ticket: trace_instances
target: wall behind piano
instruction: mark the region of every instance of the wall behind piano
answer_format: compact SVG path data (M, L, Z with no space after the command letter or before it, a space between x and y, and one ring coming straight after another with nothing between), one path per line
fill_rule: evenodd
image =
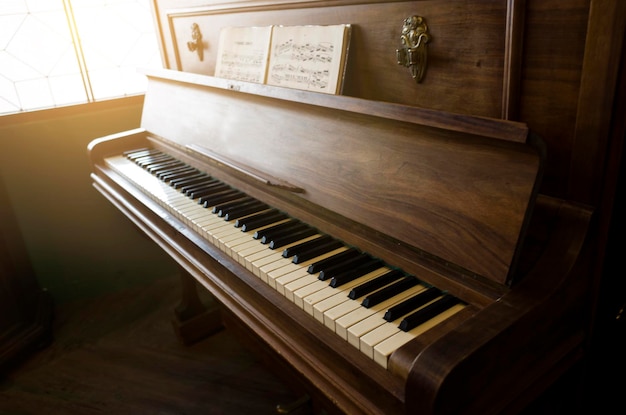
M60 303L90 296L171 275L176 272L175 264L150 241L130 226L128 221L91 186L87 144L95 138L138 127L140 122L143 97L132 97L104 102L0 117L0 174L4 181L40 285L48 289L56 302Z

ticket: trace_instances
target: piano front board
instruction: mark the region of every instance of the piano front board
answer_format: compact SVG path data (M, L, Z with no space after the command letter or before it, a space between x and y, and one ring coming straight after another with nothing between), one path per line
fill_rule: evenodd
M276 198L277 207L300 206L310 224L324 228L329 223L343 223L347 242L381 254L386 261L400 254L404 257L426 255L480 281L502 285L510 284L513 269L541 175L542 154L533 144L526 126L519 123L433 111L400 105L371 103L365 100L231 81L205 76L165 70L147 73L150 79L141 126L147 131L167 141L185 153L193 153L220 165L236 159L234 175L248 191L269 193ZM269 183L259 187L259 177Z

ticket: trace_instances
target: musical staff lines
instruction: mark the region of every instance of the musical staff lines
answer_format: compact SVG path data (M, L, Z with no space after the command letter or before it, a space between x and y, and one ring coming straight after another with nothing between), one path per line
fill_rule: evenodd
M350 25L332 25L328 26L275 26L273 30L267 81L268 84L334 94L340 93L342 85L349 38Z
M335 94L341 93L349 42L350 24L342 25L316 26L311 25L303 26L232 27L221 29L220 44L218 52L215 75L225 78L314 91Z

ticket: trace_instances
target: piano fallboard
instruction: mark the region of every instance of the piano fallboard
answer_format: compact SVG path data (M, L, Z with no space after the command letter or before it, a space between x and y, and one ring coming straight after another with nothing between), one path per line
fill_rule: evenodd
M576 361L583 333L576 322L579 285L570 282L583 244L589 211L535 194L541 171L542 155L525 126L516 123L433 112L389 104L227 81L203 76L164 71L150 74L141 128L94 140L89 147L95 187L142 231L149 236L216 298L230 327L244 333L251 345L263 351L297 384L331 413L458 413L461 404L468 412L487 413L519 406L532 397L530 385L562 367L558 362ZM403 318L351 331L357 320L340 319L365 307L336 293L316 274L294 266L292 258L282 256L283 248L323 236L342 244L332 252L353 248L380 264L347 283L350 290L394 269L424 285L404 295L431 288L438 294L424 303L423 308L441 296L454 301L416 326L408 340L397 325ZM304 225L305 236L279 246L279 238L265 241L279 247L272 249L216 210L157 176L159 161L208 176L266 210L275 210ZM550 233L525 232L549 220ZM403 340L377 349L392 333ZM141 165L140 155L160 158ZM479 390L490 390L487 397L475 398ZM295 285L295 274L307 283ZM562 296L564 284L572 295ZM330 312L345 306L350 311ZM524 368L525 376L513 375Z

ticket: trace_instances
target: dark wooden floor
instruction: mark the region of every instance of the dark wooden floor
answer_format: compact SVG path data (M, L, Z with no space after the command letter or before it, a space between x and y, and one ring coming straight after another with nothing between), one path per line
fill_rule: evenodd
M298 397L291 391L225 330L191 346L183 346L178 340L171 326L172 313L179 295L178 278L174 277L150 285L81 302L57 307L55 319L54 342L37 353L0 381L0 415L47 415L136 414L166 415L173 414L276 414L276 404L294 402ZM298 414L310 412L304 407Z

